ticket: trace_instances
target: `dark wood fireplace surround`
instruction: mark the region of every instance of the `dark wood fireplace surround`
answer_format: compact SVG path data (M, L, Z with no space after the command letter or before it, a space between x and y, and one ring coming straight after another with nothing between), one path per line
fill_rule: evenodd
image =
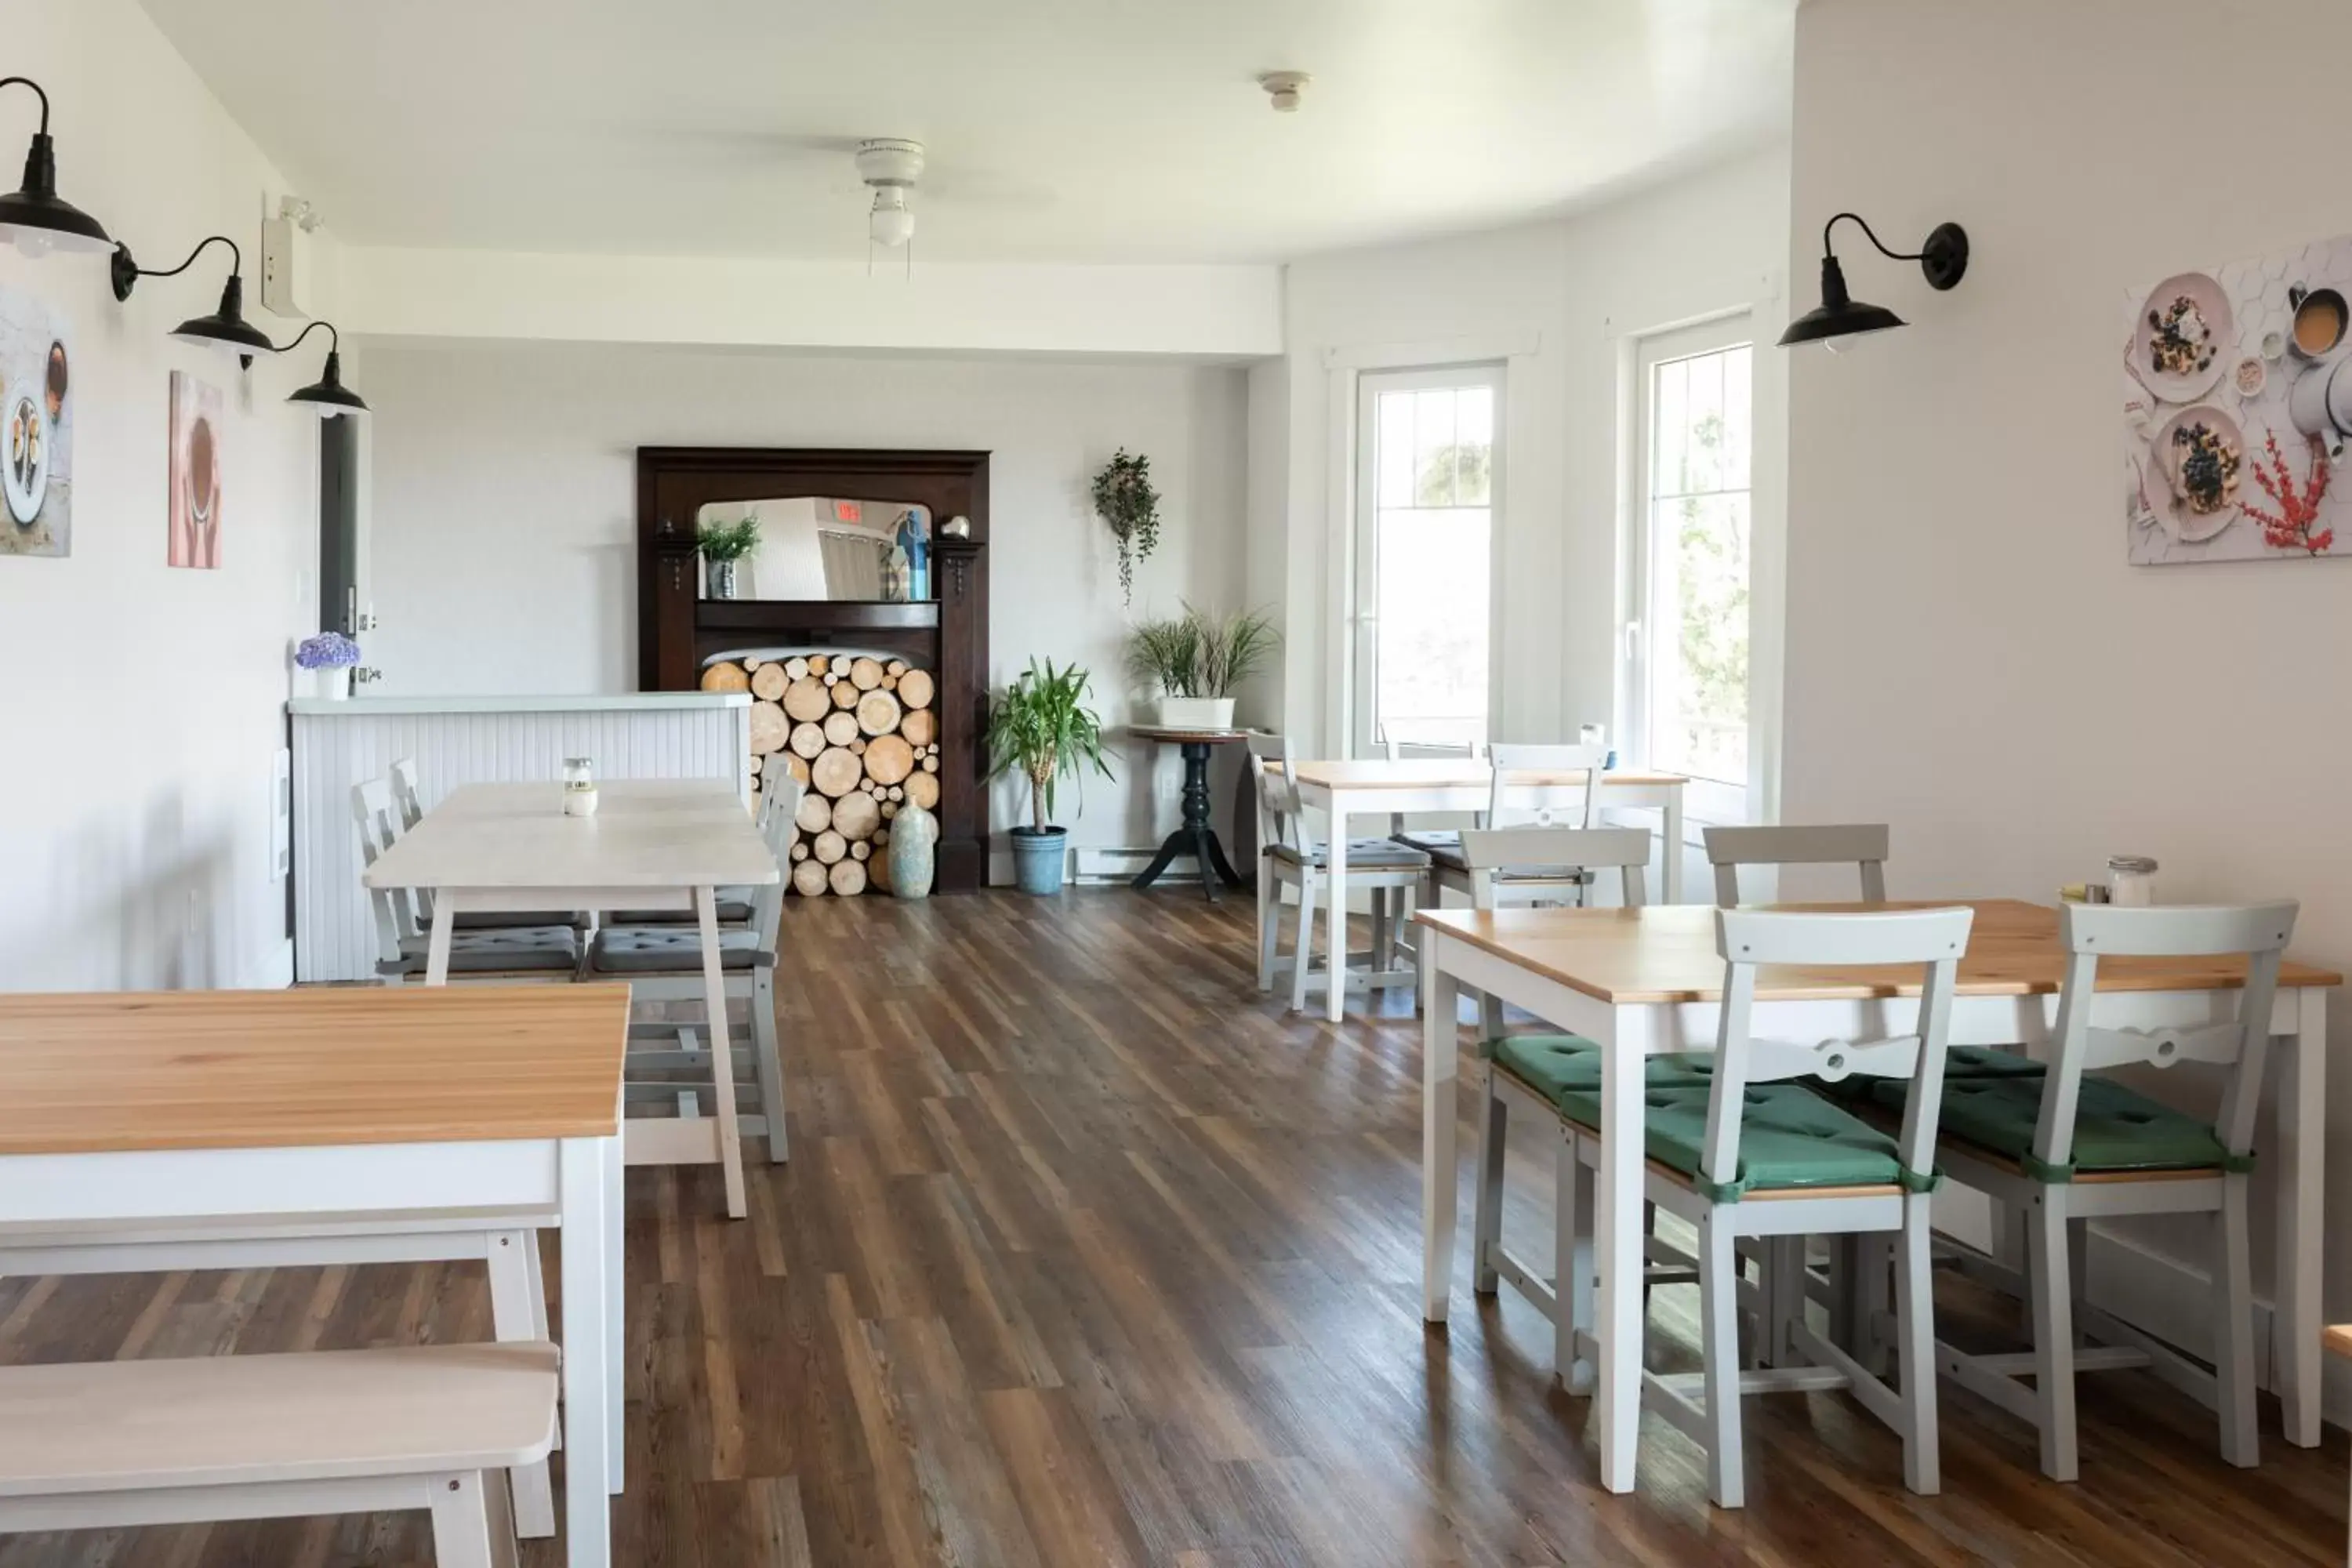
M933 672L938 685L941 793L937 889L946 893L982 887L987 867L987 821L983 749L988 639L989 454L975 451L648 447L638 448L638 681L642 690L695 690L705 657L746 645L845 646L888 650ZM701 599L694 521L704 504L799 496L922 504L933 519L931 581L935 600L911 604ZM940 537L939 525L959 514L971 522L968 541Z

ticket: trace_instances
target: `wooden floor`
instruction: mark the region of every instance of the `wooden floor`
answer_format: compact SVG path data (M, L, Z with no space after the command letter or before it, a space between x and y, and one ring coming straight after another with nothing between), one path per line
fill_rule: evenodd
M1473 1302L1460 1268L1451 1332L1425 1332L1418 1315L1418 1028L1402 994L1336 1028L1261 1000L1251 984L1248 900L1163 890L793 904L782 997L794 1156L787 1168L753 1162L751 1220L719 1219L716 1172L632 1172L627 1191L628 1491L616 1504L616 1563L653 1565L1180 1564L1185 1568L1542 1563L2341 1563L2347 1452L2338 1432L2315 1454L2287 1447L2266 1402L2264 1466L2242 1473L2220 1463L2210 1417L2141 1372L2084 1378L2081 1484L2042 1481L2028 1430L1945 1384L1942 1498L1905 1492L1895 1443L1843 1394L1749 1399L1748 1509L1711 1510L1698 1450L1654 1417L1643 1424L1641 1489L1621 1500L1599 1489L1589 1405L1555 1389L1546 1327L1517 1300ZM0 1282L0 1361L199 1354L486 1337L489 1309L478 1269L456 1265ZM0 1542L0 1568L306 1568L429 1561L421 1515L41 1537ZM1938 1298L1949 1335L1998 1342L2014 1310L1947 1277ZM1663 1289L1653 1320L1653 1363L1694 1366L1691 1291ZM1541 1258L1545 1221L1532 1203L1510 1213L1515 1243ZM535 1542L525 1568L562 1560Z

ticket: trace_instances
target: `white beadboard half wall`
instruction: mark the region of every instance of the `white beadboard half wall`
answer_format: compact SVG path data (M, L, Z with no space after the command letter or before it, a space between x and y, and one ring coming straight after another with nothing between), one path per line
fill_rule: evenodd
M665 693L599 697L299 700L291 703L296 971L300 982L372 979L377 954L351 797L353 785L385 774L403 757L415 758L425 809L464 784L559 779L566 757L591 758L600 779L729 777L749 799L749 697L741 694Z

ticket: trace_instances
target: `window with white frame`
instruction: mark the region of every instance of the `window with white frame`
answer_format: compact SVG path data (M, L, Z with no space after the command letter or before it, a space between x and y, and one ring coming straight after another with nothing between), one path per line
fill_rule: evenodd
M1492 697L1493 553L1501 453L1498 433L1503 371L1499 365L1367 374L1360 378L1352 733L1357 755L1377 754L1387 739L1445 742L1486 741Z
M1751 492L1753 344L1745 315L1644 339L1639 351L1640 486L1635 527L1627 690L1631 742L1651 767L1691 776L1690 811L1696 821L1746 821L1751 779L1749 647L1753 516Z

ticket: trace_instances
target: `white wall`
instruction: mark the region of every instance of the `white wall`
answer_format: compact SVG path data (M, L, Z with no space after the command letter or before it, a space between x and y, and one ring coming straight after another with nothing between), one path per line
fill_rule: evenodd
M2340 702L2352 567L2334 563L2130 568L2117 500L2117 360L2126 290L2179 269L2217 264L2352 228L2337 179L2307 153L2338 140L2341 61L2352 53L2352 11L2332 0L2246 0L2227 19L2189 0L1813 0L1799 16L1791 264L1811 283L1823 217L1856 208L1892 243L1916 241L1937 220L1963 221L1974 243L1970 272L1954 293L1931 296L1915 268L1843 247L1853 291L1902 311L1914 324L1849 355L1792 354L1785 807L1790 820L1883 819L1895 824L1893 890L2050 898L2056 884L2099 874L2110 852L2147 853L2161 859L2160 896L2188 901L2292 894L2305 900L2296 952L2341 968L2352 963L2352 837L2338 822L2352 749ZM2180 131L2158 83L2200 97L2226 83L2257 107L2223 135ZM2352 1074L2338 1072L2329 1096L2332 1215L2352 1214L2341 1142L2352 1129ZM2326 1290L2334 1317L2352 1309L2352 1247L2336 1248ZM2159 1090L2193 1097L2199 1087L2174 1074Z
M389 693L624 691L635 689L635 451L658 444L981 448L992 451L992 671L999 682L1019 673L1033 654L1090 667L1105 723L1124 724L1131 710L1122 669L1123 610L1111 539L1086 499L1089 478L1120 444L1148 455L1164 502L1160 551L1137 573L1135 614L1172 612L1183 597L1213 608L1243 604L1247 401L1244 370L1161 363L832 357L611 346L492 343L422 345L384 339L364 344L350 380L373 405L373 600L381 628L367 647ZM1118 784L1088 782L1081 816L1065 795L1061 814L1077 845L1153 845L1173 821L1174 761L1135 748ZM1008 783L995 811L1000 826L1024 820Z
M71 321L76 432L72 555L63 559L0 558L0 988L68 989L274 984L291 975L280 885L269 863L273 753L282 744L289 637L315 629L315 421L281 405L286 391L318 374L311 354L240 377L233 361L169 342L168 328L215 305L227 262L216 247L188 276L145 281L127 307L111 299L104 258L56 256L37 263L0 252L0 281L48 300ZM37 78L51 94L62 195L100 218L149 266L174 265L195 240L219 229L247 241L278 178L131 0L75 0L73 5L8 8L8 70ZM215 573L165 567L167 375L174 366L199 372L227 393L222 568ZM13 172L37 113L30 93L0 92L0 140Z
M1291 637L1286 672L1286 723L1306 746L1330 749L1342 700L1337 650L1351 530L1337 449L1349 439L1354 403L1348 366L1507 355L1498 611L1503 674L1498 738L1557 741L1580 722L1613 719L1620 524L1622 354L1639 334L1745 306L1777 336L1787 247L1788 157L1777 146L1571 217L1437 242L1308 258L1286 274L1288 546L1282 574ZM1773 567L1765 542L1777 538L1781 370L1774 356L1759 355L1756 391L1759 576ZM1759 628L1759 669L1769 668L1769 637Z

